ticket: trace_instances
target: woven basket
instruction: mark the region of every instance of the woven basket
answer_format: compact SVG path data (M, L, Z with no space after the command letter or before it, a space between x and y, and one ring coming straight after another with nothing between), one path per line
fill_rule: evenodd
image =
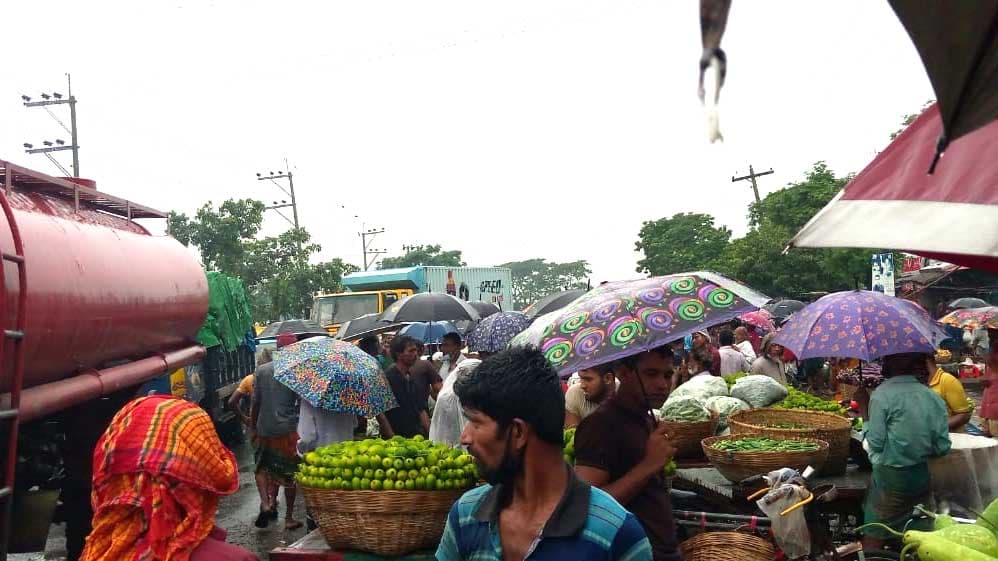
M741 452L716 450L711 447L714 443L725 440L735 440L757 436L742 434L707 438L703 440L702 445L705 454L718 471L731 482L738 482L750 477L761 475L780 468L792 468L801 471L808 466L818 469L824 464L828 456L828 443L819 439L803 438L796 439L812 442L818 444L818 450L794 452L778 451L769 452L763 451L751 451Z
M707 421L693 422L680 422L660 421L668 427L669 434L673 436L673 443L676 447L675 458L681 458L702 457L702 448L700 444L703 439L714 435L718 422L718 415L711 411L711 419Z
M767 436L774 438L813 438L826 441L829 445L828 459L819 473L823 475L844 475L850 453L851 421L845 417L831 413L794 409L763 408L738 412L727 418L732 435L741 434ZM783 429L764 426L777 423L793 423L810 427L805 429Z
M852 400L859 387L854 385L843 383L839 383L839 389L843 400L850 401Z
M680 547L684 561L771 561L774 557L774 546L769 542L756 536L739 532L706 532L697 535L681 543Z
M351 549L380 555L393 556L404 555L420 549L435 547L441 538L449 510L465 490L439 491L345 491L303 487L307 507L330 547Z

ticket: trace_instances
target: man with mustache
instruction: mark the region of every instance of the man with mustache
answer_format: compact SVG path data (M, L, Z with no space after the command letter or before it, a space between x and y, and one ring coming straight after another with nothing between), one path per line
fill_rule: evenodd
M618 360L612 368L620 383L615 395L580 423L575 434L576 470L579 478L606 491L636 516L643 526L650 541L655 561L680 561L680 556L668 490L665 486L663 468L673 456L675 449L664 423L658 423L650 410L660 408L670 393L673 373L673 353L668 345ZM705 363L709 360L709 351L701 346L691 353Z
M467 492L453 505L435 558L440 561L453 561L467 559L544 560L651 560L650 545L638 521L606 493L576 478L572 469L563 461L562 450L564 398L557 373L539 350L532 348L514 348L492 355L468 375L455 381L454 388L468 420L460 439L474 457L480 476L489 483Z

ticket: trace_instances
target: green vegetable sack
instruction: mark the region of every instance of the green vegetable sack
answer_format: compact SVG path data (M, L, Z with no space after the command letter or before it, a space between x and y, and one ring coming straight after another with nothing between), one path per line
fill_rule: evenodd
M710 420L710 413L699 399L687 397L678 397L667 400L661 409L661 413L663 420L671 422L698 422Z

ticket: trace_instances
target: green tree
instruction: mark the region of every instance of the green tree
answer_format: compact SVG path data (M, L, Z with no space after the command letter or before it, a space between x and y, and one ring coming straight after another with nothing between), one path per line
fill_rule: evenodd
M902 119L901 127L890 135L890 139L893 140L898 136L919 116L930 106L936 101L934 100L928 100L923 105L921 109L917 112L905 115Z
M511 269L512 283L511 291L513 296L515 309L521 310L546 295L565 290L579 288L586 288L591 270L588 262L584 260L564 263L549 262L541 258L533 258L528 260L506 263L499 266Z
M663 218L653 221L643 222L635 249L644 253L644 258L638 261L638 271L655 275L661 275L714 268L724 253L732 233L725 227L715 227L714 216L698 213L678 213L669 218Z
M384 258L377 267L380 269L403 268L423 265L428 266L440 266L459 267L467 265L462 259L462 252L458 250L443 251L441 245L420 246L410 249L403 256Z
M761 227L764 218L778 226L797 232L845 186L850 177L837 178L824 161L818 161L806 174L804 180L768 194L763 200L750 206L750 227Z
M205 268L223 272L241 279L250 296L255 320L266 322L282 319L307 317L312 304L312 295L317 292L334 292L342 289L341 276L358 269L338 258L320 263L311 263L311 258L321 250L321 246L312 242L309 233L304 229L291 229L277 236L258 238L264 211L263 203L249 199L229 200L222 203L216 210L210 202L202 206L192 219L181 213L171 213L168 222L168 230L179 242L199 248Z

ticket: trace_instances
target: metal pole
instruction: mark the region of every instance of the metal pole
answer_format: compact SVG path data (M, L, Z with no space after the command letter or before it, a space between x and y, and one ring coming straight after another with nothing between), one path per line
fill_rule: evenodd
M292 177L292 172L287 171L287 177L289 181L289 188L290 192L291 202L293 213L293 219L296 230L299 228L299 224L296 201L295 194Z
M363 271L368 271L367 251L366 236L365 232L362 231L360 235L362 240L363 267Z
M71 137L73 161L73 171L74 177L80 177L79 160L79 150L77 130L76 107L76 101L72 94L71 85L71 77L67 72L68 90L71 125Z
M759 193L756 177L753 166L750 164L749 168L750 172L749 176L750 176L752 188L754 193L755 202L760 204L761 200Z

